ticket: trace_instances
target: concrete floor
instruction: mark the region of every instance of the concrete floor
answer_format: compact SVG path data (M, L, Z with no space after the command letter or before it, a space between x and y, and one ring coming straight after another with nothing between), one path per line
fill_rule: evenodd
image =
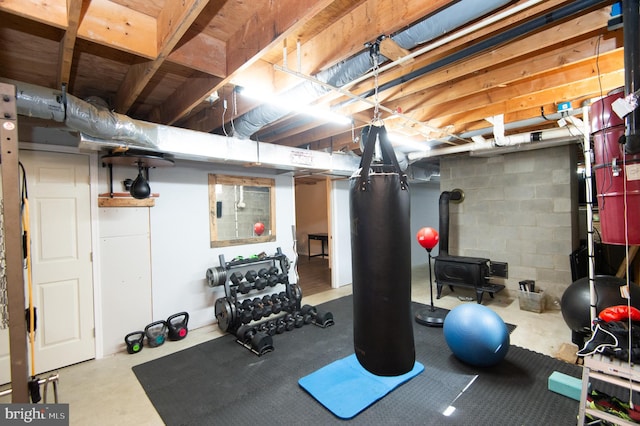
M70 403L70 425L163 425L162 421L141 387L131 369L135 365L140 364L221 336L216 324L198 329L190 330L187 338L177 342L169 342L157 348L143 350L134 356L123 352L103 359L89 361L61 369L58 390L60 402ZM577 348L571 344L570 330L563 321L561 313L557 308L548 310L543 313L536 313L520 310L517 295L508 295L505 289L492 299L485 295L483 304L496 311L505 322L517 325L510 338L512 344L565 360L574 360ZM458 288L453 294L446 288L441 299L434 301L436 306L451 309L460 304L477 302L460 301L459 297L475 297L475 292ZM429 289L428 278L419 271L414 271L412 297L414 301L429 304ZM351 285L302 298L304 303L316 305L351 293ZM10 402L10 397L2 397L0 403ZM54 401L50 392L49 403Z

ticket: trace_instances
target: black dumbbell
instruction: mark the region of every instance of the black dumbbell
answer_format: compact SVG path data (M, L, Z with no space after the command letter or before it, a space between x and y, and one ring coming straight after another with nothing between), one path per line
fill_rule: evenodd
M239 341L243 343L249 343L252 338L258 331L256 327L249 325L241 325L236 332L236 336Z
M253 299L252 304L253 309L252 312L253 319L257 321L258 320L262 318L264 314L264 305L262 304L262 300L257 297Z
M269 275L278 275L279 271L277 267L275 266L271 266L268 271Z
M330 326L334 324L334 320L333 315L331 312L318 311L316 307L306 304L302 306L302 307L300 312L304 319L305 324L314 323L314 324L324 328Z
M243 324L247 324L252 321L252 318L251 307L243 306L244 305L236 301L236 310L238 317Z
M285 329L286 331L290 331L294 329L295 327L295 321L293 315L289 314L286 314L283 319L283 320L285 324Z
M242 273L235 271L237 272L232 273L229 278L231 282L235 285L237 285L242 281L243 277Z
M264 268L262 268L258 271L258 275L263 278L266 278L269 274L269 273L268 269Z
M273 314L277 314L281 312L282 310L282 304L277 294L273 294L270 296L264 296L270 298L271 308L272 306L272 312Z
M249 282L245 280L241 281L240 281L238 285L238 290L241 294L245 294L249 293L252 289L253 287L252 283Z
M250 344L252 351L260 355L273 350L273 341L271 336L264 332L254 327L243 325L237 330L236 336L239 341L244 344Z
M276 322L276 332L277 334L281 334L285 332L286 330L285 326L285 322L283 318L279 318Z
M258 290L262 290L267 286L268 282L266 278L262 277L258 277L255 281L255 288Z
M247 281L253 283L258 276L257 272L254 270L250 270L246 272L245 276L244 276Z
M290 301L285 292L280 292L278 295L278 299L279 299L282 305L282 310L288 311L291 306L291 305Z
M258 328L258 330L263 332L269 335L270 336L272 336L276 334L276 326L275 321L267 321L269 322L262 323Z
M278 275L270 275L267 279L268 285L271 287L273 287L279 283L279 279Z
M299 328L303 326L304 324L304 317L299 313L301 312L296 312L293 314L294 322L294 326L295 328Z
M288 274L282 273L280 274L278 274L278 281L283 284L288 284L289 282Z
M262 297L262 304L264 305L265 311L264 316L267 317L272 314L275 314L280 313L281 309L282 311L282 306L278 307L273 303L273 299L268 294Z

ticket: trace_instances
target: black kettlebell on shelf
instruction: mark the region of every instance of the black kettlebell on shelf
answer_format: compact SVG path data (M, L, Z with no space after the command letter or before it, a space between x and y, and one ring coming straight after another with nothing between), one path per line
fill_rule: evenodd
M149 347L157 347L163 345L166 339L168 332L168 328L167 324L164 320L160 320L151 323L146 326L144 331Z
M172 315L168 317L166 321L168 328L168 336L170 340L174 341L181 340L186 337L188 333L188 329L187 327L189 318L189 314L186 312L181 312Z
M128 354L134 354L140 352L143 348L143 342L145 334L143 331L136 331L126 335L124 339L127 349Z

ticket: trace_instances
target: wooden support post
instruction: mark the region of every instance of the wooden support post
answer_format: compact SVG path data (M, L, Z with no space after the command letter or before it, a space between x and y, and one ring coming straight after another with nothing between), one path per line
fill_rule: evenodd
M25 316L25 306L21 226L21 200L18 157L18 131L16 97L16 88L12 85L0 83L0 155L4 211L4 229L7 287L9 323L9 332L12 388L12 403L29 403L28 378L27 347L27 334Z

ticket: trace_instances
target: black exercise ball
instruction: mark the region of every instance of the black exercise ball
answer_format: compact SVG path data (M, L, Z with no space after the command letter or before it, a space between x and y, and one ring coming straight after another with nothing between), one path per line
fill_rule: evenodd
M561 311L565 322L571 330L580 333L589 333L591 330L589 277L584 277L573 282L565 291L561 299ZM594 277L594 285L596 297L596 314L608 307L627 304L627 299L623 298L620 293L620 287L626 285L626 280L614 276L598 275ZM636 284L631 284L630 289L632 305L640 310L640 289Z

